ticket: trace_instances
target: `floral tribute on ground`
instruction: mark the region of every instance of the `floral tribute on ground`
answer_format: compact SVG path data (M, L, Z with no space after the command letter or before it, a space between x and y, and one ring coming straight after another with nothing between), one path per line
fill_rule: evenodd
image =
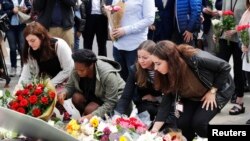
M82 123L78 123L77 121L73 119L67 124L65 128L66 132L75 137L79 140L90 141L143 141L141 140L150 141L163 141L164 137L159 135L156 133L152 133L147 131L148 127L136 117L125 117L115 116L111 119L104 120L99 117L95 116L90 119L91 120L86 120Z
M57 99L55 88L49 79L37 78L39 79L33 79L32 83L24 84L20 85L22 86L17 86L17 90L14 93L13 98L8 104L8 108L9 108L15 111L25 114L48 121L53 112L56 102L56 97Z

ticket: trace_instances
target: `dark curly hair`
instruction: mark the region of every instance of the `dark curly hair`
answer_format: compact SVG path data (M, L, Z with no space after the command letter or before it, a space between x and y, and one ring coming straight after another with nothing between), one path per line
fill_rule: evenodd
M87 66L89 66L97 61L97 58L94 52L90 50L86 49L80 49L76 51L72 54L72 57L74 61L75 62L82 63L86 65Z

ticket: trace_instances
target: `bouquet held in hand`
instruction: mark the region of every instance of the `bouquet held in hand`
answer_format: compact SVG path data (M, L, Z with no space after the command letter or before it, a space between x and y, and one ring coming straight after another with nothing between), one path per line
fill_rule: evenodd
M249 24L245 24L247 25L240 25L236 27L236 30L239 34L241 41L244 46L248 48L249 46L249 31L248 30L250 26ZM246 55L247 63L249 63L249 59L248 52L243 55Z
M109 33L111 35L109 35L112 41L118 40L113 37L112 36L110 33L112 33L112 30L117 28L121 27L121 21L124 13L125 7L125 2L124 4L123 0L121 0L115 5L111 5L105 6L105 11L107 15L108 19L109 27Z
M235 29L236 23L235 25L234 13L230 10L225 10L227 11L223 11L222 24L223 26L222 27L224 31L232 30ZM229 43L229 39L227 39L228 41L228 45Z

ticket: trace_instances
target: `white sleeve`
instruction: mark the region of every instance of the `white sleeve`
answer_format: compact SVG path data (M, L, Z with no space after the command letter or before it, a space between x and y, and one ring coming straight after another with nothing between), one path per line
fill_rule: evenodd
M31 82L31 74L36 75L38 75L39 69L38 65L36 61L37 60L31 59L29 59L27 63L23 65L23 66L22 70L23 69L21 73L21 75L19 79L18 84L21 84L22 82L27 83Z
M71 49L66 42L62 39L57 38L58 40L56 44L57 44L57 48L56 50L57 56L59 60L62 70L53 78L52 79L52 83L55 85L59 84L63 82L68 78L69 78L70 74L74 67L74 63L71 54L72 56L72 52Z

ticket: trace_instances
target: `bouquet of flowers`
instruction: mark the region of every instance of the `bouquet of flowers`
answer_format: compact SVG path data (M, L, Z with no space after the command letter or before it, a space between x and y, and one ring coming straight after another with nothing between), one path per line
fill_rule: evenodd
M248 48L249 46L249 31L248 30L250 26L249 24L245 24L247 25L240 25L236 27L236 30L239 34L242 44ZM249 58L248 53L244 54L246 55L247 63L249 63Z
M222 25L223 25L222 27L224 31L231 30L233 30L234 29L236 25L234 17L234 13L230 10L225 10L227 11L223 11L222 17L223 15L222 20ZM229 39L227 39L228 41L228 45L229 43Z
M221 21L217 19L213 19L212 22L213 28L215 39L215 47L216 53L218 51L219 47L219 39L222 33L222 22Z
M56 97L57 99L55 88L49 79L37 78L39 79L33 79L32 83L24 84L23 84L17 88L16 92L14 92L14 97L8 104L8 108L9 108L15 111L35 117L48 121L48 120L52 114L56 103Z
M109 33L113 33L112 32L112 30L117 28L121 27L121 20L123 16L125 8L125 4L123 0L121 0L115 5L111 5L105 6L105 11L107 15L108 19L109 27ZM110 34L110 37L112 41L117 40Z
M117 125L118 129L127 129L133 132L135 132L139 134L145 133L147 129L147 126L142 122L138 119L134 117L127 118L125 117L120 117L115 120L115 124Z

